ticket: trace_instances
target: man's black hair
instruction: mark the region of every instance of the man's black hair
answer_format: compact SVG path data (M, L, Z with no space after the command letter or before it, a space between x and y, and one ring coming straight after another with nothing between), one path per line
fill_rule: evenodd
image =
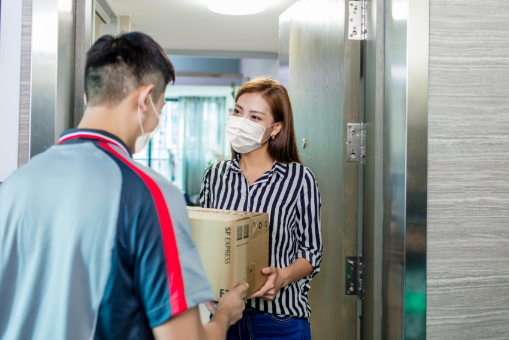
M116 37L109 35L99 38L93 45L87 54L87 59L85 71L85 91L89 106L105 105L110 106L118 104L129 94L140 86L154 84L153 98L156 102L165 90L167 84L175 80L174 68L163 48L147 35L139 32L129 32Z

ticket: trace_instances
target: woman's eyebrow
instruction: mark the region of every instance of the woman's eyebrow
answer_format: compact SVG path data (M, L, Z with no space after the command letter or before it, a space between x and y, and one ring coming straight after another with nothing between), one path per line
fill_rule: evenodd
M256 113L266 115L266 113L259 111L253 110L248 111L251 113ZM242 106L238 105L240 104L235 104L235 107L237 107L241 109L242 110L243 110Z
M248 111L251 113L256 113L266 115L264 112L253 110Z

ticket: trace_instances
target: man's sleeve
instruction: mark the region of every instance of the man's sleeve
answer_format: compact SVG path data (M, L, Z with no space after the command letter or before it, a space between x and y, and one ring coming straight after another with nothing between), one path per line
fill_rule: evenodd
M214 295L202 265L195 245L191 237L189 221L184 199L179 189L167 182L156 178L152 184L148 183L150 195L140 210L131 244L134 244L134 268L135 288L143 304L149 323L152 328L165 322L175 316L208 300L212 300Z

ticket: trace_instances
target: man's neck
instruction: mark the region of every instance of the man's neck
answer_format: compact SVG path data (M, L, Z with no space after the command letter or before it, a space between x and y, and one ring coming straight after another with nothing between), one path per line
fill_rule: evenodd
M128 117L125 116L125 111L120 107L111 108L96 106L98 107L87 108L81 121L77 128L102 130L114 135L124 142L127 147L133 152L137 136L140 134L139 125L135 132L128 122Z

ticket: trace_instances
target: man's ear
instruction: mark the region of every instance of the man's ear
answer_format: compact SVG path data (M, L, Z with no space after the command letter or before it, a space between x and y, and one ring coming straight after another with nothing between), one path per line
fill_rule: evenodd
M150 100L149 96L151 96L153 92L154 87L155 86L151 84L146 86L141 86L139 87L140 95L138 101L139 106L142 113L148 112L147 111L150 106Z

